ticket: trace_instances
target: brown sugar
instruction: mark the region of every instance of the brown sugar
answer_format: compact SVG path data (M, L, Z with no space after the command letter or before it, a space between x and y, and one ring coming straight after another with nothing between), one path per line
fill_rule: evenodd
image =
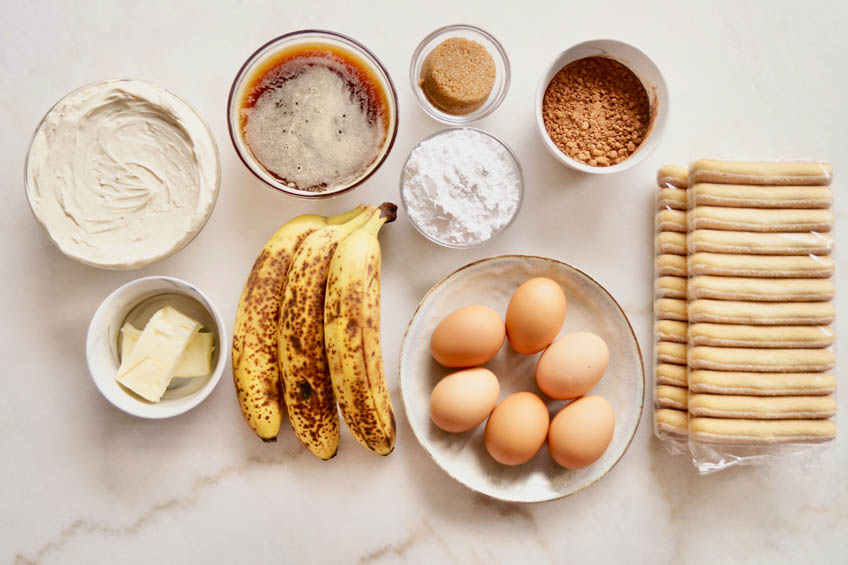
M651 111L647 92L638 77L622 63L606 57L589 57L572 62L561 69L550 82L543 98L542 115L546 130L558 148L573 159L592 166L611 166L622 162L634 153L647 136L650 127Z
M440 110L453 115L463 115L468 114L481 107L488 97L495 83L496 70L493 58L482 44L459 36L445 40L435 47L424 60L419 78L419 85L429 101Z

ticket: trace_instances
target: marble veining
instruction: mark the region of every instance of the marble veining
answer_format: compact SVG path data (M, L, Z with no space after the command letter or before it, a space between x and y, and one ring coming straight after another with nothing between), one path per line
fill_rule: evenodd
M181 496L168 499L149 508L130 523L123 525L112 525L103 522L78 519L74 521L41 547L32 555L17 553L14 559L19 564L39 563L51 553L59 553L70 540L78 537L104 535L113 536L130 536L155 522L160 515L178 509L191 509L207 490L218 487L223 480L232 474L242 474L258 466L277 466L293 461L304 453L297 450L275 458L252 457L241 464L227 466L210 475L204 475L196 478L188 492Z

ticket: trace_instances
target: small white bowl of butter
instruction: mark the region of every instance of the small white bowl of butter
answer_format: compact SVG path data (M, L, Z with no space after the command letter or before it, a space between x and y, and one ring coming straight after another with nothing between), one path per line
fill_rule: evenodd
M194 286L177 278L161 276L151 276L134 280L113 291L97 309L89 326L86 343L86 357L90 374L96 386L108 401L123 411L142 418L159 419L179 415L201 403L212 391L220 380L226 364L228 341L225 325L219 313L206 295Z

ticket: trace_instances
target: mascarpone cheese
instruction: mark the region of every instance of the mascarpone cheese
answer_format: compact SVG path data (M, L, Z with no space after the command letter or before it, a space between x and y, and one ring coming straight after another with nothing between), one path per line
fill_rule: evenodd
M135 80L107 80L83 87L67 95L50 110L37 129L30 148L26 168L27 193L32 210L51 238L64 253L85 263L104 268L129 269L143 266L170 255L185 246L204 225L215 203L219 184L219 166L217 149L210 131L191 107L171 93L157 86Z

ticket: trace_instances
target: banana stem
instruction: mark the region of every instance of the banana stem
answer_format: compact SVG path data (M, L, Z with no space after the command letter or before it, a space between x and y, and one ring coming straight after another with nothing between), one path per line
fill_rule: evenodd
M389 220L383 214L382 208L377 208L372 214L368 220L360 229L369 234L376 237L381 227Z
M389 223L393 222L397 216L397 205L393 203L389 202L385 202L378 207L381 212L382 217L386 218L386 222Z
M359 215L364 211L365 207L361 203L354 208L350 210L340 214L326 218L329 225L336 225L343 224Z

